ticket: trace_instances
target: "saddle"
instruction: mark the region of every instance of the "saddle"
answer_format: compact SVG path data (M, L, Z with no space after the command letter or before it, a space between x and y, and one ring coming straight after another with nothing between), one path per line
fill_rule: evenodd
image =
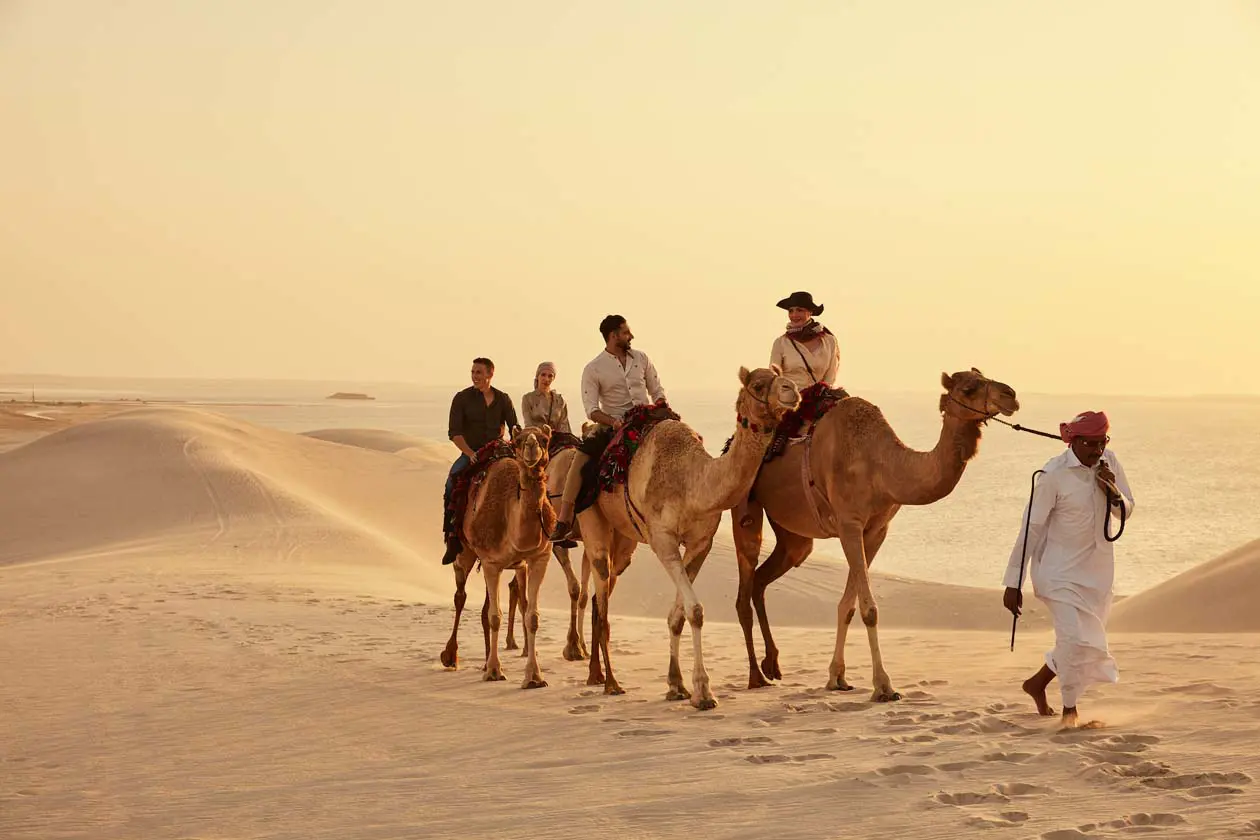
M548 448L549 457L554 458L558 453L568 449L576 448L580 446L582 441L577 436L567 432L553 431Z
M580 512L593 505L601 491L608 492L626 483L632 460L642 442L655 426L666 420L681 420L680 415L673 411L665 400L661 399L651 405L637 406L629 411L623 418L623 426L615 432L610 429L603 430L609 439L600 456L591 458L583 467L582 482L575 510ZM596 432L591 440L601 433Z
M764 464L783 454L792 442L812 438L817 422L841 401L850 396L843 388L832 388L821 382L810 386L800 392L800 402L797 408L785 414L776 428L770 443L763 458ZM721 453L726 454L733 442L733 436L726 441Z
M461 533L468 500L475 494L476 488L485 477L490 465L499 460L514 457L515 453L511 445L498 439L488 443L476 452L476 460L458 473L455 478L445 512L443 527L444 536L448 538Z

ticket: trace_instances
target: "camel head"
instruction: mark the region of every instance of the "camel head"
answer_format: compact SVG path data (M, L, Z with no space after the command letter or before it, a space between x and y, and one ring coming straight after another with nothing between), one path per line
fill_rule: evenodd
M952 374L943 373L941 382L946 391L940 398L940 410L958 419L980 422L998 415L1010 416L1020 409L1014 389L1004 383L986 378L976 367L971 370Z
M784 414L798 406L800 402L799 390L791 380L784 376L776 364L767 368L760 368L750 371L742 366L738 372L742 387L736 406L738 415L768 432L774 429Z
M549 445L552 431L550 425L544 424L540 427L513 427L511 434L511 443L515 456L528 470L542 470L547 466Z

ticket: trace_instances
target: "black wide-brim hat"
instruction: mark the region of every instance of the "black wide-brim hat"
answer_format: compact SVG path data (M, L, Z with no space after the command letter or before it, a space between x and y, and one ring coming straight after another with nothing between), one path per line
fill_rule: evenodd
M779 301L776 306L785 310L795 307L799 307L807 309L815 316L819 315L825 310L823 305L814 303L811 293L804 291L795 291L790 296Z

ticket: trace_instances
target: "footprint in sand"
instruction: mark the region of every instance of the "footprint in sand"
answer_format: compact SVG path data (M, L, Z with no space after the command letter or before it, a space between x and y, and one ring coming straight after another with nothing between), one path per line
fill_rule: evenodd
M926 765L894 765L889 767L881 768L875 771L879 776L918 775L930 775L936 772L936 768Z
M1033 753L996 751L982 756L982 761L987 762L1016 763L1022 763L1033 757Z
M952 793L944 792L939 792L932 797L934 801L943 804L964 807L986 804L1001 804L1009 802L1008 797L996 792L985 793L969 792Z
M1002 795L1010 797L1035 796L1046 795L1056 792L1051 788L1020 782L1014 782L1012 783L1003 783L994 785L994 790Z
M753 764L799 763L820 760L834 760L836 756L829 754L810 754L791 756L779 754L772 755L747 755L744 760Z
M967 824L977 827L984 828L1007 827L1027 821L1030 817L1027 813L1020 811L1008 811L992 816L976 816L968 819Z
M764 736L752 736L750 737L732 737L710 740L708 743L710 747L726 747L757 744L762 745L775 743L772 738Z
M895 736L890 741L899 744L918 744L935 742L939 740L938 736L930 734L917 734L919 735Z
M1143 785L1160 790L1191 791L1191 795L1213 795L1211 794L1194 794L1195 789L1217 788L1220 792L1241 793L1232 786L1248 784L1252 781L1251 777L1242 772L1206 772L1202 773L1182 774L1141 779Z
M600 711L601 707L598 705L582 705L573 707L568 710L570 714L582 714L596 712Z
M621 731L615 734L621 737L648 737L673 734L673 730L663 729L648 729L634 729Z

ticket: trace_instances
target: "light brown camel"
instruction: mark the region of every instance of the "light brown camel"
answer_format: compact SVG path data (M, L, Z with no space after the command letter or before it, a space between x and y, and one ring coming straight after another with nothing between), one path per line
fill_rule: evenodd
M565 646L562 653L564 659L571 661L585 660L589 655L583 632L586 608L588 603L591 566L589 556L583 551L579 575L574 572L569 554L571 549L555 545L552 550L565 575L570 601L570 623ZM548 498L553 500L561 497L575 450L569 449L557 453L551 458L547 469L548 483ZM514 637L514 618L517 608L524 614L526 600L519 595L525 591L525 572L523 566L509 585L508 631L506 649L517 649ZM629 565L632 556L624 556L615 565L611 581ZM576 525L569 535L571 539L582 541L580 526ZM592 431L597 424L587 422L582 425L583 438Z
M484 680L504 680L498 655L498 638L502 615L500 604L500 579L504 570L525 567L528 605L524 612L525 655L529 658L521 688L546 687L537 659L536 640L539 618L537 597L551 552L549 536L555 522L555 513L547 497L545 474L548 461L549 426L514 428L511 441L513 456L490 464L481 483L469 499L463 522L463 550L454 564L457 588L455 599L456 613L452 634L440 659L448 668L457 665L457 636L459 621L466 598L465 583L476 562L480 561L485 580L488 608L483 610L483 633L488 633Z
M948 495L959 481L969 460L976 454L983 424L992 416L1013 414L1020 407L1014 390L1002 383L988 379L976 369L942 376L943 394L938 405L943 417L939 441L930 452L918 452L904 446L876 406L856 396L843 399L818 421L810 441L790 445L784 454L763 466L754 487L751 526L732 521L740 578L736 604L749 655L749 689L769 685L766 678L781 679L777 649L771 635L764 599L766 586L810 556L814 540L839 536L850 570L838 607L837 635L827 688L846 691L852 688L845 680L844 645L849 624L858 605L866 628L872 656L875 701L900 700L883 665L877 637L877 608L867 571L886 536L890 521L903 505L928 505ZM763 564L756 566L761 546L763 509L776 536L776 546ZM758 668L752 634L752 609L756 608L767 654Z
M736 403L737 428L729 452L715 459L706 452L698 435L683 422L666 420L653 427L643 438L630 465L626 486L600 493L597 502L578 516L595 576L595 594L592 604L593 630L589 684L604 683L606 695L623 693L614 676L609 655L609 596L618 568L624 566L637 543L649 544L676 586L676 600L668 618L670 649L667 700L689 699L700 710L717 706L703 662L701 636L704 610L691 586L710 550L722 513L747 496L779 418L800 402L797 387L777 369L739 369L741 387ZM681 632L685 620L691 623L694 655L691 693L683 684L679 660ZM601 654L606 675L600 671Z

